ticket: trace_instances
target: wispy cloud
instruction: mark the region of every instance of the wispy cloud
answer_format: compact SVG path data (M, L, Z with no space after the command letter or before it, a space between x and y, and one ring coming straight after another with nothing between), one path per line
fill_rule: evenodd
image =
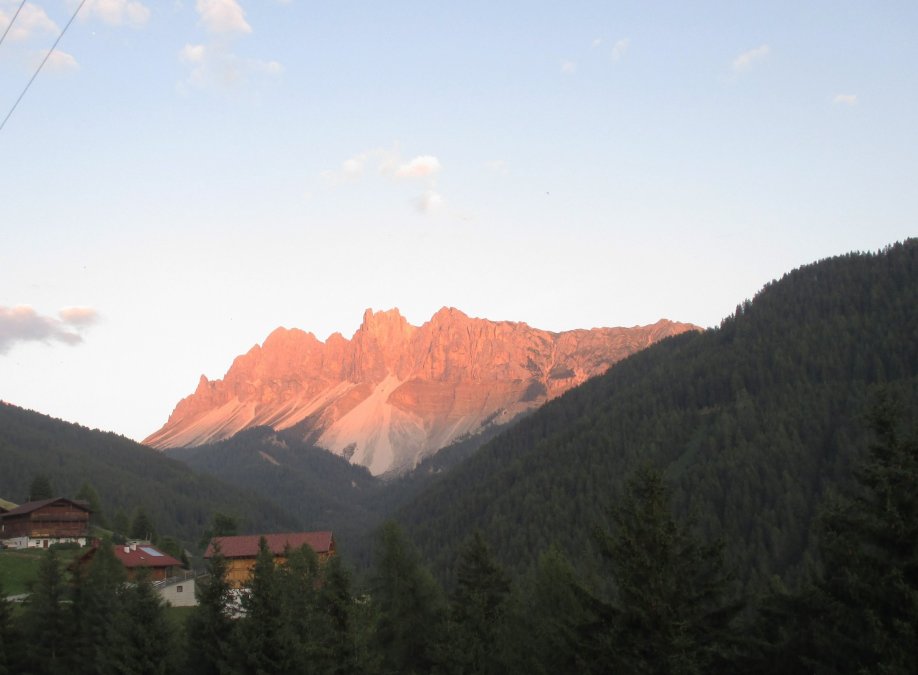
M571 75L575 73L577 69L577 65L574 61L566 60L562 60L560 67L560 71L562 74Z
M246 20L244 10L236 0L196 0L196 7L201 23L209 33L249 33L253 30Z
M138 0L88 0L81 12L81 17L87 19L94 16L106 23L113 26L124 25L140 26L146 23L151 15L151 10L143 3Z
M46 63L46 67L51 71L63 72L77 70L79 69L79 65L74 56L58 49L50 54ZM35 59L37 65L44 57L46 53L38 53Z
M439 193L432 189L427 189L419 198L416 204L419 211L425 214L433 213L441 208L443 204L443 199Z
M81 331L98 321L98 312L92 308L80 307L65 308L59 311L57 317L39 315L31 306L20 306L10 307L0 306L0 354L5 354L18 343L29 342L41 342L46 343L59 342L73 346L83 341Z
M58 32L59 28L55 22L49 18L44 9L28 1L22 8L7 37L12 40L19 41L27 40L36 34L43 33L54 34ZM0 34L6 30L15 12L12 6L8 9L0 7Z
M252 28L246 19L243 7L237 0L196 0L195 9L199 16L199 25L214 37L202 44L187 44L178 52L179 60L190 66L188 77L179 85L180 89L190 86L201 89L215 88L234 89L264 77L279 77L285 69L277 60L264 60L239 56L233 50L235 38L252 32Z
M403 159L397 147L393 149L377 148L360 153L343 161L338 168L322 171L320 175L323 181L330 186L339 186L357 181L372 170L377 175L388 177L396 181L419 181L426 185L426 189L417 199L415 203L418 210L423 213L431 213L439 209L444 203L442 195L437 191L436 178L443 168L438 157L431 155L419 155L407 160Z
M837 105L853 106L857 105L858 101L858 96L855 94L836 94L833 99L833 103Z
M738 74L746 71L755 64L764 60L770 53L770 48L766 43L758 47L748 50L735 57L732 63L732 70Z
M399 178L422 178L432 176L438 173L441 169L441 165L437 157L429 155L423 155L412 158L409 162L401 164L395 169L394 175Z
M613 46L611 56L613 62L618 62L624 57L630 45L630 38L621 38Z

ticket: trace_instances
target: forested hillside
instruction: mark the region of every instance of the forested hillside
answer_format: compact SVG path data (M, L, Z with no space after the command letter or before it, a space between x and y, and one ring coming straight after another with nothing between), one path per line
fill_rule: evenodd
M86 482L98 492L104 513L111 520L120 509L130 519L136 510L142 510L153 522L158 532L179 538L187 545L195 546L216 512L234 515L247 531L289 530L298 527L298 520L264 498L195 472L179 462L121 436L90 429L6 404L0 404L0 495L18 503L26 501L30 484L36 475L46 475L59 495L73 497Z
M592 568L592 534L596 526L607 527L608 515L625 478L645 462L664 469L679 513L693 515L704 536L724 538L728 561L752 591L775 573L794 581L815 551L812 524L827 490L849 482L851 463L867 445L867 429L863 418L872 389L883 384L899 395L913 420L918 392L918 240L910 240L875 254L852 254L825 260L790 272L741 305L714 330L670 338L631 357L551 403L491 442L400 512L399 517L441 578L449 579L459 543L480 527L502 563L518 571L529 568L550 544L557 544L583 572Z

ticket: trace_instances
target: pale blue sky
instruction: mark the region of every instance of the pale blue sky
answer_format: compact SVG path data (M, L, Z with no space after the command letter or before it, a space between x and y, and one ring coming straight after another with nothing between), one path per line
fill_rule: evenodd
M444 304L473 316L520 321L545 329L645 324L663 317L712 326L767 282L796 266L851 250L871 250L915 234L918 211L918 4L911 2L612 3L608 2L308 2L304 0L89 0L0 135L0 399L140 439L161 426L177 401L193 390L200 374L220 378L233 360L279 325L301 327L323 339L335 330L351 336L365 308L398 308L418 325ZM5 115L78 3L73 0L27 2L0 49L0 117ZM0 0L0 32L21 2Z

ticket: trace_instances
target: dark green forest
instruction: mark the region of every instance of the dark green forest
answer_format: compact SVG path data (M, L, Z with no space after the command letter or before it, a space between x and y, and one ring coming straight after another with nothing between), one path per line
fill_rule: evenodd
M183 630L159 622L163 610L137 587L96 585L45 566L38 592L19 613L0 601L0 672L76 672L72 662L27 651L52 639L70 640L76 653L91 653L103 638L141 660L110 672L334 673L712 673L918 673L918 407L918 239L874 253L854 253L804 266L769 284L714 329L667 339L623 361L495 436L478 450L473 441L400 480L382 482L343 461L264 429L251 430L219 445L177 452L181 458L238 486L231 489L124 439L0 406L0 494L15 500L36 474L45 473L61 490L74 492L87 480L97 487L105 512L142 508L156 518L159 530L192 542L204 532L214 512L247 516L240 529L250 532L289 529L297 516L305 528L341 531L342 557L323 568L307 550L278 569L263 554L240 618L229 611L218 557L211 564L212 577ZM136 610L160 634L145 642L118 611L90 636L77 613L115 601Z
M300 523L269 500L250 491L230 486L208 475L196 473L183 464L119 435L86 428L6 404L0 404L0 496L16 503L28 501L29 488L36 476L48 477L57 496L76 497L85 485L92 486L97 494L102 513L110 524L119 519L129 522L142 512L149 517L159 532L167 533L193 548L217 511L234 515L248 531L280 531L296 529Z
M105 543L87 566L62 567L53 548L47 552L30 596L17 612L0 590L0 674L114 673L333 674L651 673L660 675L714 673L915 673L918 663L918 496L913 489L918 477L918 426L905 416L899 400L882 390L874 398L867 420L869 441L859 454L851 483L826 503L815 532L818 563L792 592L776 582L767 594L746 595L733 582L723 543L706 540L691 521L673 515L670 486L661 472L644 464L629 475L609 514L610 528L593 532L601 563L592 580L577 574L565 552L553 547L544 552L529 574L512 576L494 557L483 535L477 531L459 546L448 594L442 589L400 527L390 520L376 534L373 566L359 586L339 556L321 563L309 547L285 553L286 562L278 566L264 539L245 592L234 592L226 581L227 563L217 549L197 590L199 604L176 622L145 577L128 584L109 543Z
M700 534L726 543L726 559L749 591L762 590L776 574L792 586L815 559L813 527L826 494L850 483L852 464L866 445L867 427L864 417L872 390L882 385L897 393L913 420L918 399L918 239L873 254L857 253L824 260L795 270L767 286L713 330L671 338L638 353L544 407L498 437L396 514L442 581L450 578L459 545L477 529L485 533L499 561L518 573L525 572L550 545L566 552L581 573L593 571L598 560L591 532L609 526L609 517L625 477L645 463L661 469L672 487L675 512L695 519Z

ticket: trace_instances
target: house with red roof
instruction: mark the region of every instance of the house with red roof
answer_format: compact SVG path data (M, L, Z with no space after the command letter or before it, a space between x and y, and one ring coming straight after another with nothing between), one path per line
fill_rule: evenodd
M64 498L54 498L25 503L0 514L0 539L7 548L46 548L53 544L77 542L81 547L86 545L89 534L89 519L91 510L86 502Z
M299 549L307 545L316 553L321 562L335 555L335 541L331 531L319 531L317 532L306 532L216 537L209 544L204 557L210 559L218 549L228 563L227 580L232 587L239 588L247 585L259 551L259 542L263 537L266 541L268 548L274 556L276 565L286 563L286 551Z
M125 569L128 581L134 581L141 569L149 570L150 580L154 582L161 581L172 578L181 572L182 562L167 554L147 542L137 541L119 545L114 545L112 549L117 559L121 562ZM90 564L98 549L96 545L90 550L81 556L78 563L82 566Z

